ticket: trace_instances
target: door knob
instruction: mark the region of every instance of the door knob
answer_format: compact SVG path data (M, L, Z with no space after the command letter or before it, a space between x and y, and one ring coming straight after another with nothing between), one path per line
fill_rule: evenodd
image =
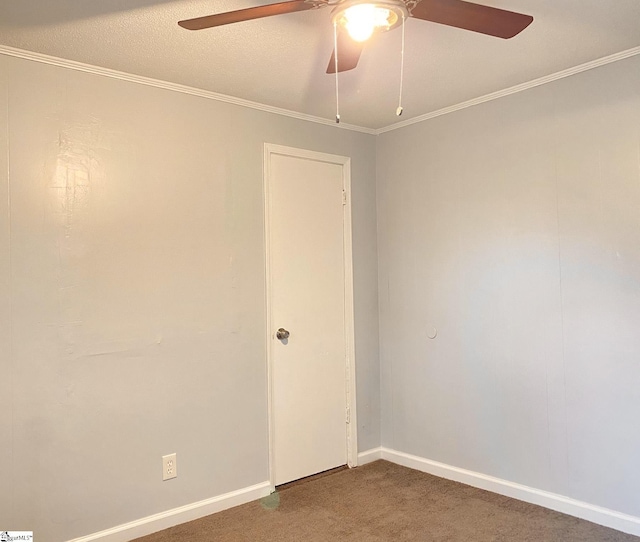
M284 340L288 339L290 334L287 330L283 328L279 328L276 333L276 337L280 340Z

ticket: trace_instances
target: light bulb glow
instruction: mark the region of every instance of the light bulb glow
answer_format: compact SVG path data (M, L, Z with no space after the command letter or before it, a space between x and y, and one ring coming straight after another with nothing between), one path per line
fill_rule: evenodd
M394 24L397 19L397 15L388 9L379 7L372 4L358 4L350 7L344 11L342 22L352 39L359 42L363 42L369 38L377 28L388 28Z

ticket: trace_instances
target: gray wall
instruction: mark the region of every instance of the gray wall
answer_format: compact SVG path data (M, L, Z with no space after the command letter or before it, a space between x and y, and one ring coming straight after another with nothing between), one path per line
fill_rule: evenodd
M44 542L65 540L267 480L267 450L262 183L262 143L269 142L352 156L359 449L379 446L378 285L380 294L380 343L382 379L382 444L394 449L558 493L640 516L637 415L640 408L640 341L636 324L640 316L640 62L639 56L502 99L375 137L107 78L0 56L0 371L2 375L0 524L36 529ZM177 451L181 476L170 484L159 481L159 456ZM378 223L376 219L376 155Z
M375 137L76 71L0 56L0 373L2 377L0 526L36 530L38 541L51 542L73 538L268 480L262 172L264 141L352 157L352 185L359 447L364 450L380 445L375 174ZM178 452L179 479L162 483L160 455Z
M640 57L635 57L588 72L382 135L377 139L382 407L383 445L404 452L550 491L640 517L640 486L638 413L640 409L640 73ZM434 327L439 334L432 341L427 335Z

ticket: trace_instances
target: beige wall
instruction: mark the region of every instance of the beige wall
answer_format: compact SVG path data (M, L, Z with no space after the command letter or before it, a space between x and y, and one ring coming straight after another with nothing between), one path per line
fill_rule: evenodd
M9 57L0 57L0 360L3 387L0 526L35 530L40 542L68 540L268 480L262 169L263 143L270 142L352 157L352 181L359 442L361 450L379 445L379 400L374 137L182 94ZM161 482L161 455L178 452L179 478L169 483Z

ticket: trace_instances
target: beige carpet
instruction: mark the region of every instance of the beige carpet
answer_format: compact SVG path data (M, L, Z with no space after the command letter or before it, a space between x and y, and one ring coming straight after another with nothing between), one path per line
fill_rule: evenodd
M368 465L291 485L266 498L138 539L137 542L209 542L213 541L246 542L316 542L339 541L351 542L442 541L542 542L547 541L602 542L640 542L639 538L539 507L429 475L384 461L378 461Z

